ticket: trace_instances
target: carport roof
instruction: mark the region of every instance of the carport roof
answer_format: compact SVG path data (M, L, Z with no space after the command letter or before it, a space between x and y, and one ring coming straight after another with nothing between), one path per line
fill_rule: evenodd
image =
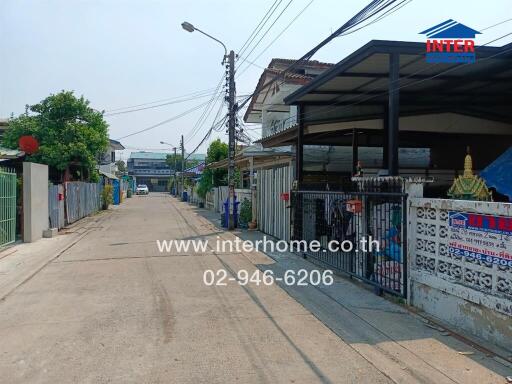
M359 119L371 117L355 106L384 105L388 102L389 72L389 55L395 53L399 55L400 99L400 111L412 114L427 110L448 111L502 121L510 121L512 111L510 107L512 83L512 43L501 47L475 46L476 62L472 64L442 63L427 63L425 59L425 43L413 42L373 40L351 54L304 86L285 98L287 104L344 106L344 114L348 118L355 117Z

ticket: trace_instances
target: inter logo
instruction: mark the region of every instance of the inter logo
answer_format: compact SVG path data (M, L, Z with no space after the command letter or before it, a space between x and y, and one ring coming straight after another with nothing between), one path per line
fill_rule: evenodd
M419 33L427 35L426 48L426 61L430 63L474 63L476 59L474 38L476 34L481 34L481 33L456 21L450 19L446 21Z

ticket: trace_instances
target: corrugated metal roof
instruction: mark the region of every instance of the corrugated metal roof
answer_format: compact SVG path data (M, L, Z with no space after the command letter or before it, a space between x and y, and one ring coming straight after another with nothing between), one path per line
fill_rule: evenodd
M21 157L25 155L25 152L21 151L17 149L11 149L3 147L0 147L0 159L13 159Z
M102 171L103 170L99 170L99 173L104 176L110 179L118 179L118 177L110 173Z
M110 145L113 149L118 150L124 150L125 148L118 140L110 139L109 138Z
M141 151L143 152L133 152L130 154L130 158L137 159L148 159L161 160L165 160L169 154L167 153L151 152L147 152Z
M130 157L130 158L135 159L140 159L161 160L166 160L167 156L172 154L169 153L155 152L137 151L139 152L131 152ZM204 160L206 156L205 154L199 154L193 153L195 154L188 155L185 152L185 157L189 156L188 157L189 160L195 160L204 161Z

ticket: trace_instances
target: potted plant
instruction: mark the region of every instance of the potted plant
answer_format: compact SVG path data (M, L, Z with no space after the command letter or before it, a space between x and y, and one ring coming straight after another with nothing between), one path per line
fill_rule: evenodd
M247 228L249 224L252 220L252 204L250 200L246 199L245 198L241 205L239 219L240 223L240 227L242 227Z
M101 193L102 201L102 208L103 210L107 210L109 206L109 205L113 203L113 189L112 185L108 184L105 184Z

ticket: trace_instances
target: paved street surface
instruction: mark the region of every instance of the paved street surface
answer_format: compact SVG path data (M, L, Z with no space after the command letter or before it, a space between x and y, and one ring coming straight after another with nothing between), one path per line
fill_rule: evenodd
M15 267L31 259L21 251L0 259L0 325L0 383L383 383L505 383L507 368L474 349L447 336L434 336L438 331L422 326L420 321L395 305L375 296L370 300L379 300L377 307L361 308L356 312L340 301L344 298L370 294L352 283L341 281L329 290L304 291L252 284L242 287L232 282L225 286L204 286L203 271L225 269L231 273L243 268L251 272L259 268L281 268L274 259L260 253L158 253L156 239L232 238L232 234L221 231L190 206L164 194L151 194L147 196L136 196L108 212L86 220L75 232L42 242L61 242L55 255L26 268L16 285L11 277ZM38 257L37 246L31 245L32 258ZM2 264L12 260L3 273Z

